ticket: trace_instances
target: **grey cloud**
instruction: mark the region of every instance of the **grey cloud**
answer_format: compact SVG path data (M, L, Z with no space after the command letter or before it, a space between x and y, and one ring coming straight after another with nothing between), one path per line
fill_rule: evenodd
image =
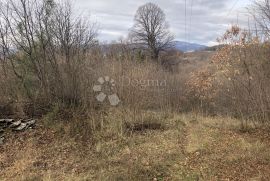
M216 39L219 36L225 31L229 24L237 22L237 10L245 11L244 7L248 4L248 0L240 0L231 12L230 11L236 0L193 0L192 12L192 16L190 20L191 10L191 0L187 0L187 16L185 20L185 0L150 0L150 1L159 5L165 12L172 31L174 33L177 40L189 41L204 44L213 43ZM116 40L127 35L129 29L133 23L133 17L138 7L148 2L150 2L145 0L101 0L75 0L74 3L78 11L90 11L91 13L96 19L101 28L99 37L101 41L108 40L106 41ZM242 14L238 15L238 24L245 26L247 23L247 16ZM185 24L187 24L187 35L185 32ZM190 37L187 39L184 37Z

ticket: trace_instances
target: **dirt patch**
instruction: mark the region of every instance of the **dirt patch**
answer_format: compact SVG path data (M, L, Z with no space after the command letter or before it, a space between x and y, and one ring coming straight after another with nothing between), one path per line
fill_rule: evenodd
M129 132L143 132L153 130L164 130L165 128L165 126L159 123L136 123L132 124L130 123L126 123L125 125L125 129Z

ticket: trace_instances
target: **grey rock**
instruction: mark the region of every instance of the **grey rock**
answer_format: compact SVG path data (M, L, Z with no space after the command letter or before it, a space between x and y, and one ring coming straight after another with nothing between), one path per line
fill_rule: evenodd
M20 121L23 123L26 123L32 120L33 119L25 119Z
M28 127L32 127L34 124L35 126L36 120L32 120L30 121L29 121L26 123Z
M14 122L10 125L10 128L15 128L21 125L22 121L21 123L21 120Z
M29 129L27 128L31 128L35 125L36 121L37 120L30 119L24 120L20 120L16 121L13 119L0 119L0 145L5 143L4 142L5 137L4 137L6 129L10 128L14 131L23 131Z
M7 128L11 123L12 125L12 121L13 122L15 121L12 119L0 119L0 129L4 129Z
M21 123L20 126L12 130L17 131L22 131L27 128L27 123Z
M10 123L14 122L14 119L6 119L6 123Z
M3 123L11 123L15 120L13 119L0 119L0 124Z

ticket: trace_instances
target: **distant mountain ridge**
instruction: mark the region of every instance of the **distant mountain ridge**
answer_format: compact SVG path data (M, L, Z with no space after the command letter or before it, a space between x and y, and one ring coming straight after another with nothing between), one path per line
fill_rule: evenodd
M214 50L210 49L212 48L204 45L194 43L190 43L182 41L173 41L172 44L173 48L179 51L186 52L203 51L208 51L208 49L214 51ZM111 45L118 46L116 45L121 45L121 43L110 43L108 44L101 44L101 48L102 47L104 51L108 50ZM142 48L146 48L146 45L144 45L133 43L128 44L126 45L130 48L133 48L137 47L137 48L141 47Z
M192 43L181 41L174 41L173 44L175 49L185 52L189 52L203 50L208 48L208 46L198 44L194 43Z

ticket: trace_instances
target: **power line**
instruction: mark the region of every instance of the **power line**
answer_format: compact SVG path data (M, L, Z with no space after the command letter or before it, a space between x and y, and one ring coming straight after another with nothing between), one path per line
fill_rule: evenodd
M254 32L264 32L269 33L269 30L265 30L257 29L249 29L249 31Z
M190 42L190 36L191 28L191 24L193 13L193 4L194 0L191 0L191 4L190 13L189 25L188 38L188 42Z
M236 0L235 2L228 13L227 16L228 17L231 13L239 1L240 0Z
M185 0L185 51L187 51L187 0Z

